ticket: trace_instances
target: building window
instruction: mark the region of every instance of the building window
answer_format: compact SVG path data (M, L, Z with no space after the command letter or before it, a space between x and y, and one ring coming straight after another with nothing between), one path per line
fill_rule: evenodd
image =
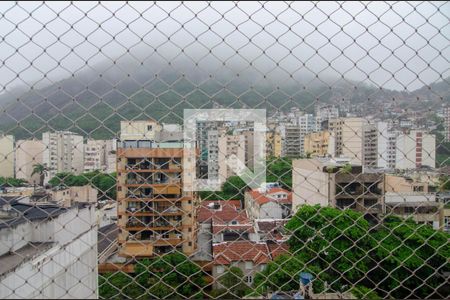
M245 276L244 278L245 282L249 283L247 284L252 284L253 282L253 278L250 274L249 276Z
M148 131L152 131L152 125L147 125L147 129Z

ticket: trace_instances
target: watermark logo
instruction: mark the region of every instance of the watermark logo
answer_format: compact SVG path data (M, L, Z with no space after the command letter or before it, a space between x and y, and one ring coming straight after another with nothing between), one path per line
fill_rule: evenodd
M184 109L184 131L183 190L188 191L219 191L230 172L238 176L252 189L260 188L266 181L266 109ZM206 178L198 177L206 168Z

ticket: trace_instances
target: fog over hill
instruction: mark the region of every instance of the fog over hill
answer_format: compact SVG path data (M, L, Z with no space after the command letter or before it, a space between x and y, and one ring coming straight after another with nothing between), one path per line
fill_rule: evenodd
M209 108L218 106L240 108L266 108L270 113L277 110L285 111L295 106L310 113L318 102L360 106L368 113L381 112L389 103L389 108L435 110L449 100L449 74L448 19L449 3L431 2L413 6L407 3L313 2L274 3L244 2L191 2L187 3L149 2L83 2L73 3L51 2L44 4L17 5L13 2L5 2L0 8L4 17L0 19L0 129L19 138L37 136L43 131L68 129L94 138L106 138L117 135L120 120L152 117L165 122L181 122L183 108Z

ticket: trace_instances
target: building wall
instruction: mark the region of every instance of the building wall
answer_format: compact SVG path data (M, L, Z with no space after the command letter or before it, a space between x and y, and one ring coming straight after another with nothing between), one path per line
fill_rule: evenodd
M292 207L294 214L297 210L297 206L304 204L327 206L329 203L329 195L334 195L334 184L332 183L333 177L332 175L325 172L322 172L320 163L313 159L301 159L293 161L293 202Z
M121 131L120 132L120 141L129 140L155 140L155 136L156 132L160 131L162 127L159 123L154 120L141 120L137 121L121 121L120 124Z
M49 169L46 181L54 177L56 173L63 172L70 172L76 174L82 173L84 169L84 152L83 137L67 131L59 131L55 132L46 132L42 134L42 141L44 145L43 162Z
M304 149L305 154L311 154L311 157L321 156L325 156L330 153L328 153L330 134L328 131L320 131L318 132L310 133L306 135L305 134Z
M30 259L25 261L12 272L0 276L0 298L11 298L12 294L17 298L49 298L53 299L60 298L81 298L92 299L98 297L97 242L97 232L95 222L95 210L94 206L83 208L72 208L55 218L50 218L45 221L27 222L14 227L10 227L0 230L0 246L11 245L10 249L2 249L0 256L7 250L14 251L22 247L28 242L53 242L54 244L51 248ZM9 239L14 236L20 240Z
M0 177L14 177L14 166L15 162L14 143L14 136L10 135L1 135L0 138Z
M361 118L344 118L344 122L342 126L342 156L350 158L350 163L358 165L363 165L364 133L364 127L367 121Z
M66 189L58 190L52 190L52 199L61 205L65 207L69 207L78 202L82 203L86 202L91 203L97 203L98 190L94 188L90 184L83 186L73 186Z
M424 166L435 167L435 155L436 147L435 136L421 131L412 130L408 133L402 133L397 137L396 146L396 169L412 169Z
M227 135L225 132L221 132L218 139L218 151L219 173L219 178L221 182L224 182L228 177L236 175L232 168L228 167L227 160L233 155L237 156L235 161L231 160L232 166L239 166L239 161L245 164L246 160L246 140L245 135L241 134L233 135Z
M265 219L282 219L283 217L283 210L280 204L273 202L269 202L262 205L261 206L259 211L260 213L258 218Z
M16 173L16 178L20 178L25 180L32 184L39 184L40 180L40 174L35 174L31 176L35 164L43 164L43 154L45 147L41 140L18 140L16 144L16 163L15 167Z

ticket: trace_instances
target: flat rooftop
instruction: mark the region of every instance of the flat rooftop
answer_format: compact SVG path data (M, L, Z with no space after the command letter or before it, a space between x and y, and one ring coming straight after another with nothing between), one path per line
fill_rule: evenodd
M29 243L25 246L11 253L5 254L0 257L0 277L6 274L15 270L20 265L37 257L45 252L52 247L56 243L50 242L46 242L44 243Z

